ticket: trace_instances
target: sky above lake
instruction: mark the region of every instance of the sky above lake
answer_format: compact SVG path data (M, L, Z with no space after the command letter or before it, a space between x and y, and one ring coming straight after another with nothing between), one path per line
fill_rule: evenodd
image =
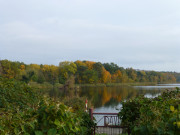
M87 60L105 63L113 62L124 68L131 67L137 69L163 71L173 71L180 72L180 0L114 0L27 0L0 0L0 59L6 59L14 61L20 61L25 63L48 64L58 65L62 61L66 61Z

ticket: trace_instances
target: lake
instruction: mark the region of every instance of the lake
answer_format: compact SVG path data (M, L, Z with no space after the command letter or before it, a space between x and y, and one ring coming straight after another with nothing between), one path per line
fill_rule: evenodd
M111 113L118 113L122 106L121 103L122 101L130 99L138 96L143 95L146 97L151 98L155 97L161 94L161 92L166 91L167 89L171 90L176 88L174 87L179 87L180 89L180 84L157 84L159 85L151 86L115 86L107 87L103 86L81 87L79 94L81 96L86 96L90 102L91 102L94 109L94 112Z

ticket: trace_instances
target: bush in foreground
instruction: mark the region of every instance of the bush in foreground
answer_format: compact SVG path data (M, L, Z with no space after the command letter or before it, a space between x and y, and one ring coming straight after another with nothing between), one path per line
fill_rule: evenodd
M137 135L145 135L143 134L150 135L179 135L180 133L180 92L178 88L176 90L172 91L167 91L163 93L159 96L155 98L150 99L142 96L143 97L138 97L132 100L127 101L122 103L122 109L120 113L119 112L119 116L122 120L122 125L126 125L130 127L132 134Z
M85 123L87 118L88 120L88 116L84 113L78 113L74 112L71 108L57 101L55 101L48 97L45 97L34 91L26 84L12 80L5 80L0 77L0 135L21 135L19 134L27 135L41 135L45 134L50 135L54 135L58 134L65 135L86 135L90 128Z

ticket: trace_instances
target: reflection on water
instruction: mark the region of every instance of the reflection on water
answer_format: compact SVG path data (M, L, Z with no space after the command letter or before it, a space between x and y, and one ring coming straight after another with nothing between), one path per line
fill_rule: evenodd
M173 89L176 87L180 87L180 84L173 85L167 84L166 85L162 84L164 85L152 86L133 86L135 87L127 86L122 86L104 87L82 87L79 94L81 95L79 96L84 96L88 97L88 101L89 99L92 103L94 107L95 112L119 112L120 108L121 110L121 101L133 98L138 96L143 95L146 97L151 98L158 96L163 91L167 89ZM117 110L118 108L119 110Z
M167 89L171 88L180 87L180 86L172 85L159 85L157 86L135 86L136 88L141 89Z
M61 97L66 96L72 97L73 95L77 95L81 97L86 96L93 106L95 112L107 112L105 113L111 112L111 113L115 112L119 112L122 106L121 107L121 102L125 100L131 99L136 97L142 95L146 97L151 98L155 97L161 94L161 92L166 90L169 89L173 89L176 87L180 87L180 84L159 84L155 86L115 86L107 87L103 86L81 87L78 91L72 90L64 92L64 91L58 89L56 90L53 89L49 91L49 95L52 97L57 98Z
M180 87L180 84L159 84L157 85L164 86L171 86Z
M162 93L156 93L158 94L154 95L148 93L144 95L144 97L151 98L153 98L158 96Z

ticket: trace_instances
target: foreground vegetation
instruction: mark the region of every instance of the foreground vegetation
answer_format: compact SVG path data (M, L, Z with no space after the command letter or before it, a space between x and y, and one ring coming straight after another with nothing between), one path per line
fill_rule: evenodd
M133 135L145 135L143 134L150 135L179 135L180 133L180 91L177 87L177 90L164 92L163 94L153 99L142 97L138 97L128 101L122 103L122 109L119 114L119 116L122 120L122 125L126 125L129 126Z
M46 96L40 95L42 94L32 89L26 84L18 81L0 78L0 134L3 135L22 135L20 134L27 135L44 135L42 134L50 135L54 135L58 134L65 135L86 135L91 133L91 130L94 126L94 124L91 120L88 114L84 112L84 106L77 103L82 103L81 99L73 98L74 102L72 107L70 107L72 105L69 99L66 103L69 107L60 102L52 99Z

